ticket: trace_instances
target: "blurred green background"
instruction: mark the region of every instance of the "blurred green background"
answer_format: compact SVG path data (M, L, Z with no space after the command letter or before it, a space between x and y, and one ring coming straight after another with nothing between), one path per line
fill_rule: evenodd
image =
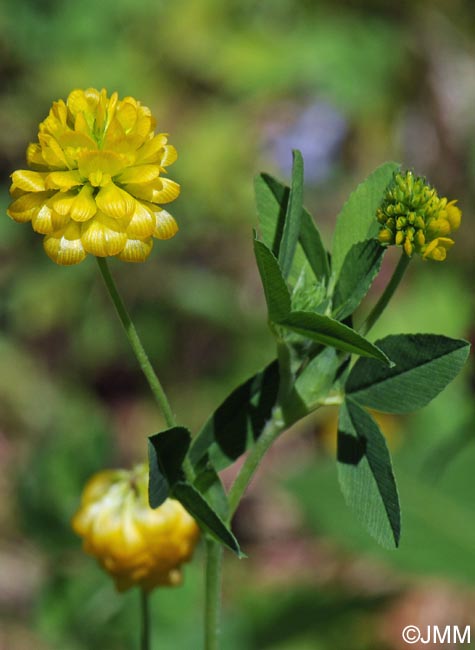
M6 0L0 8L0 161L3 213L8 203L9 173L24 166L25 150L53 101L77 87L103 87L136 97L149 107L180 153L170 175L182 185L182 195L171 207L181 231L171 242L158 242L145 265L110 264L181 421L195 430L231 388L266 363L273 354L251 243L251 231L256 221L251 178L262 169L288 179L292 148L302 149L306 165L306 202L329 243L334 220L349 191L381 162L392 158L428 177L442 195L458 199L465 218L446 264L414 262L396 299L374 333L431 331L457 337L473 338L475 121L475 26L472 0L378 2L374 0L174 0L69 0ZM124 650L137 647L138 594L118 595L92 559L85 556L68 525L86 478L103 467L128 466L145 456L145 438L163 424L128 348L91 258L74 268L58 268L43 254L40 236L4 217L0 222L0 650ZM338 490L334 460L335 412L322 410L285 435L265 463L234 522L249 560L226 557L223 648L230 650L395 650L404 648L400 630L406 625L475 624L475 544L473 378L469 369L431 405L413 416L384 419L383 426L393 449L403 508L403 541L399 552L386 552L373 543L348 512ZM157 591L153 598L156 647L165 650L199 649L201 640L202 554L198 551L182 588ZM386 282L394 256L388 255L372 299Z

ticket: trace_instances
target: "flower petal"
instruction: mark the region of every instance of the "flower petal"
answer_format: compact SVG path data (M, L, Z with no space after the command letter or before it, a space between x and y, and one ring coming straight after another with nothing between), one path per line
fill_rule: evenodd
M42 148L39 143L30 143L27 148L26 157L28 165L34 169L43 169L47 167L47 166L42 154Z
M153 244L152 238L148 238L144 240L138 239L128 239L122 251L116 256L121 260L127 262L142 262L146 260L152 250Z
M143 163L157 163L161 164L161 160L163 156L163 152L162 151L167 142L167 134L158 134L151 139L146 141L140 148L137 153L137 160Z
M135 105L126 99L121 102L120 101L116 111L116 116L123 129L126 134L130 132L134 126L137 118L137 109Z
M166 240L172 238L178 231L178 225L173 217L165 210L161 210L154 213L156 221L155 228L153 235L155 237L162 240Z
M160 164L163 168L172 164L176 161L178 156L177 151L175 147L171 145L166 145L163 149L163 153Z
M136 208L132 218L127 227L127 236L132 239L137 238L144 239L152 236L154 232L156 224L156 220L153 211L140 202L136 200Z
M121 172L117 179L121 183L147 183L154 180L159 176L160 170L160 165L143 164L130 167Z
M67 227L63 229L45 237L43 245L46 253L54 262L60 265L72 265L80 263L86 256L86 252L83 246L80 236L80 227L74 223L70 223Z
M16 221L22 223L30 221L34 214L39 210L41 206L51 195L49 192L40 192L36 193L29 193L25 194L11 203L7 210L7 214Z
M58 192L54 195L50 201L51 205L58 214L63 215L69 215L73 202L76 197L76 193L71 191L69 192Z
M57 138L58 142L62 148L71 147L69 148L77 149L96 150L97 146L96 142L87 134L74 130L76 131L69 131L63 134Z
M84 178L89 178L90 175L99 171L112 177L118 174L124 169L128 162L127 158L121 154L109 151L85 151L78 156L78 165L80 174Z
M96 202L99 209L107 215L112 217L119 218L131 217L135 210L136 200L127 192L120 188L112 182L102 187L96 197Z
M80 112L88 113L93 111L99 102L99 92L96 90L91 88L84 91L79 89L73 90L69 95L67 99L67 106L74 116Z
M39 132L38 136L42 151L42 156L47 166L54 169L68 169L68 162L66 157L56 139L51 134Z
M161 178L162 189L154 191L153 196L153 202L161 204L170 202L176 199L180 193L180 185L174 181L170 179L166 178Z
M65 191L82 184L82 180L78 170L74 170L72 171L56 171L51 173L46 177L45 184L48 189L57 189Z
M119 253L125 246L127 238L123 225L118 220L99 213L91 220L83 225L82 235L81 237L84 248L87 252L99 257L113 256Z
M55 212L49 205L45 203L32 217L32 226L35 231L41 234L51 234L63 228L65 228L69 221L69 216L63 216Z
M453 231L457 230L460 226L461 221L462 213L459 207L455 205L456 201L455 199L447 204L446 208L445 208L447 216L446 217L450 224L451 228Z
M48 173L43 173L26 170L16 170L11 176L13 184L22 190L29 192L34 192L45 191L45 179Z
M431 259L435 261L444 261L446 258L447 252L455 243L452 239L443 237L439 237L430 242L425 249L423 253L423 259Z
M450 224L448 220L444 218L439 218L431 220L431 221L427 227L426 232L426 236L431 239L438 237L442 237L450 233Z
M85 185L75 197L73 200L70 211L70 215L73 220L79 222L83 222L92 218L97 211L97 206L93 196L93 191L92 187Z

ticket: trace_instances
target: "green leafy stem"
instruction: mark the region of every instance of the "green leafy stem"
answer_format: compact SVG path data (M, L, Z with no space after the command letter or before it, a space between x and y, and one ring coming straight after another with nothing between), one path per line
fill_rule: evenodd
M340 406L337 460L339 481L345 501L372 536L388 549L398 546L401 528L400 503L390 455L382 432L367 409L396 413L418 409L430 402L462 369L469 351L468 342L431 334L403 334L372 341L365 336L380 317L397 288L410 260L404 254L385 290L357 332L353 325L354 311L360 308L380 269L385 250L376 239L378 225L375 216L385 192L399 166L388 162L374 171L350 196L337 219L330 258L314 220L303 205L303 158L295 150L290 188L265 173L256 178L255 187L260 236L254 235L254 251L267 306L269 328L276 341L276 359L231 392L195 436L177 423L168 401L118 293L105 261L98 260L104 280L140 365L163 412L168 428L149 437L149 496L151 507L159 507L168 496L178 499L200 525L206 536L207 566L205 617L205 649L218 650L222 546L244 557L230 523L258 466L275 440L295 422L320 407L331 404ZM247 454L229 491L225 491L218 473Z

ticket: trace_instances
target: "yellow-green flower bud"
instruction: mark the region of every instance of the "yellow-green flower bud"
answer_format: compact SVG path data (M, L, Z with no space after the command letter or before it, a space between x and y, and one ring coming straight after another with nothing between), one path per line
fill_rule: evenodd
M416 233L415 238L415 242L417 247L420 249L424 246L425 242L425 237L424 233L420 228Z
M440 261L445 259L447 251L453 244L453 240L446 236L461 225L461 210L455 205L456 201L448 201L446 197L440 198L435 189L429 186L424 178L415 176L411 171L395 173L392 184L386 192L382 203L377 211L377 220L382 225L378 238L383 245L389 245L394 244L403 248L405 254L410 257L415 253L421 255L423 259L429 259Z
M393 231L387 228L383 228L385 229L380 230L378 237L379 241L383 244L390 244L394 243L394 236Z

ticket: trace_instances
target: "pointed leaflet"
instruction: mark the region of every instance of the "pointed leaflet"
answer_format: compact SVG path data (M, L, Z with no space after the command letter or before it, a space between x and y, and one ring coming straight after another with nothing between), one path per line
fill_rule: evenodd
M334 347L341 350L365 356L373 357L389 365L391 363L386 354L373 344L349 327L329 317L318 314L314 312L302 311L295 311L277 322L280 325L310 339L326 345Z
M240 557L242 557L239 545L234 535L218 514L213 510L209 504L196 488L185 482L177 482L173 489L173 495L207 532L218 541L226 546Z
M340 410L338 434L338 472L341 489L347 503L375 539L386 548L394 548L398 546L400 534L400 511L398 495L389 453L385 440L376 423L366 411L350 399L345 401Z
M257 207L260 233L263 241L270 250L278 257L282 238L287 210L289 202L290 188L268 174L262 174L255 178L255 198ZM313 219L307 210L303 207L301 217L299 240L294 259L294 265L300 270L304 256L307 258L317 279L328 278L330 273L328 255L323 245L319 231Z
M300 226L303 207L303 159L300 151L294 149L293 154L292 181L291 187L284 224L282 236L279 248L278 259L284 278L288 278L290 273L300 233Z
M379 167L362 183L356 189L351 195L343 207L338 217L334 233L332 255L332 268L334 275L338 277L346 256L348 252L354 244L374 236L378 229L378 223L376 219L376 211L382 201L385 190L393 178L393 173L399 169L399 164L388 162Z
M323 245L320 234L312 217L308 211L304 208L302 214L300 228L300 236L299 241L307 259L317 279L323 279L327 280L330 274L330 269L328 255Z
M186 428L177 426L151 436L148 441L149 461L149 503L152 508L157 508L165 501L175 483L183 478L182 465L191 441L191 434Z
M229 506L227 496L220 478L206 456L206 459L203 464L203 468L197 470L197 474L193 484L194 486L201 494L211 506L216 513L225 521L229 515Z
M255 196L258 213L259 227L263 241L276 257L278 256L282 236L289 197L290 189L268 174L262 174L255 178Z
M355 401L376 410L392 413L403 413L419 409L427 404L453 380L460 371L468 357L470 346L468 342L433 334L404 334L385 337L375 343L396 363L393 368L387 368L370 360L359 359L353 368L346 383L346 392Z
M291 304L291 300L288 288L283 277L278 261L269 248L264 243L257 240L254 240L254 251L265 294L268 311L269 319L274 322L284 317L290 312Z
M213 465L218 471L230 465L246 451L259 437L276 404L279 386L279 371L277 361L273 361L265 369L251 377L232 392L215 411L195 438L192 443L189 456L192 463L195 467L202 462L208 453Z
M333 306L335 319L343 320L353 312L367 293L381 266L384 249L377 240L371 239L356 244L351 247L346 256L335 287Z

